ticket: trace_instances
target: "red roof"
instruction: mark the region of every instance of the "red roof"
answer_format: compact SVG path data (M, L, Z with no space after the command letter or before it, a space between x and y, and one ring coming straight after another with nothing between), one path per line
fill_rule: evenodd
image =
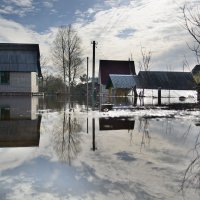
M129 61L111 60L100 60L99 71L99 76L100 84L106 85L107 82L109 77L109 74L121 74L128 75L132 74L135 75L135 66L134 61Z

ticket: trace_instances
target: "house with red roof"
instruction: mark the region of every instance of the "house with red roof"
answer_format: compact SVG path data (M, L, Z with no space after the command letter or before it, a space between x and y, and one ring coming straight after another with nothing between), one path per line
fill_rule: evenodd
M126 61L122 60L100 60L99 67L99 78L100 90L100 94L101 96L106 95L108 94L109 90L106 89L106 86L109 80L109 76L112 74L123 75L134 75L136 74L135 70L135 66L134 61L129 61L131 60Z

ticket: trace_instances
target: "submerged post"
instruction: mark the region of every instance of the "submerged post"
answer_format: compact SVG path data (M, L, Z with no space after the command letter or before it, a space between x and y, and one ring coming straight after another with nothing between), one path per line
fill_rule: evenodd
M159 86L158 91L158 105L161 105L161 88Z

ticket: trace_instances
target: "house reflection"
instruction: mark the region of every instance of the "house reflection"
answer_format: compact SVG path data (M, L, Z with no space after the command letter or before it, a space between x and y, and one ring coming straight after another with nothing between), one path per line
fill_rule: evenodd
M36 97L24 96L13 97L3 96L1 97L0 98L0 147L24 147L39 146L40 133L41 115L37 115L38 102L38 98Z
M99 125L100 131L103 130L124 130L122 129L129 130L133 130L135 125L135 120L133 118L129 117L109 117L107 118L99 118Z

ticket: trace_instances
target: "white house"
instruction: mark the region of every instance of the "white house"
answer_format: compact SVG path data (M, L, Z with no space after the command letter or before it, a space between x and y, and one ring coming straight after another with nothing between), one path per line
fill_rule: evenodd
M5 93L14 94L30 94L38 92L38 77L42 77L40 65L40 53L38 44L27 44L5 43L0 43L0 94L7 94Z

